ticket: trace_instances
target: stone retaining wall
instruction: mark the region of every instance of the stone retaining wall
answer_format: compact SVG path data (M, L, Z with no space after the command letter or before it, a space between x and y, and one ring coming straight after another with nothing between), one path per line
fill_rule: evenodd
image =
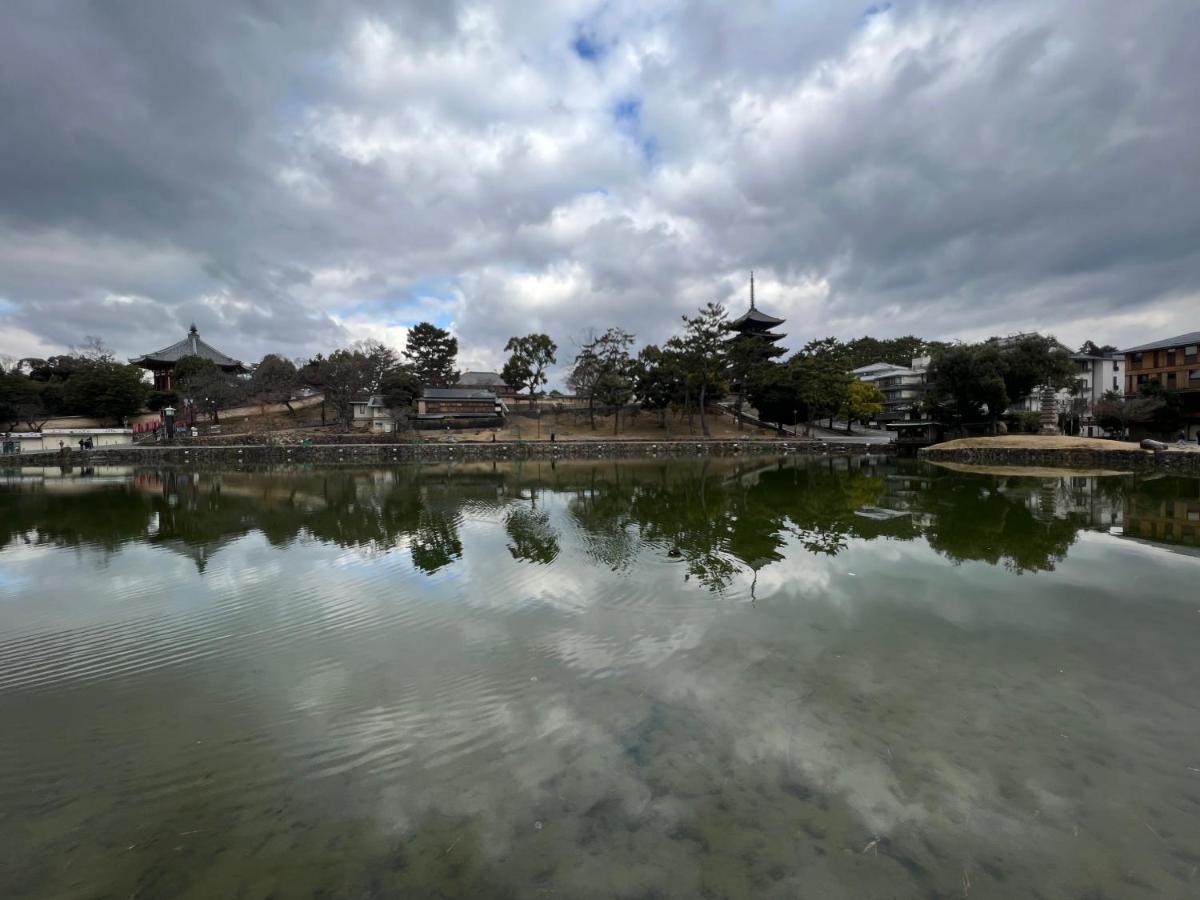
M939 449L936 445L918 450L918 458L931 462L946 461L966 464L1077 468L1102 468L1126 471L1158 471L1184 475L1200 475L1200 452L1181 450L1152 451L1135 448L1114 450L1014 448L1010 447Z
M813 455L886 454L893 451L890 445L843 444L834 442L749 440L745 441L681 441L663 442L641 441L550 442L380 443L344 445L275 445L219 446L209 445L125 447L101 448L90 451L47 452L0 458L0 466L95 465L123 465L146 466L195 464L224 466L292 463L345 464L408 462L500 461L528 459L578 459L771 455L798 453Z

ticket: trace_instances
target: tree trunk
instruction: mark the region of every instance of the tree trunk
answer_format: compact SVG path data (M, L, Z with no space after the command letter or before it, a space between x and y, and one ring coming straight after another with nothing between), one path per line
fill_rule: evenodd
M620 405L614 407L614 423L613 432L614 438L618 433L619 420L620 412Z
M588 397L589 405L589 417L591 429L594 431L596 430L594 403L594 389L589 392L589 399Z
M707 422L705 411L706 399L706 392L707 386L706 382L702 382L698 401L699 405L699 414L702 432L705 438L711 437Z
M743 400L742 394L739 392L737 396L737 400L735 406L735 416L738 430L742 432L743 428L742 414Z
M296 413L293 407L290 398L283 401L286 407L289 414L294 417Z

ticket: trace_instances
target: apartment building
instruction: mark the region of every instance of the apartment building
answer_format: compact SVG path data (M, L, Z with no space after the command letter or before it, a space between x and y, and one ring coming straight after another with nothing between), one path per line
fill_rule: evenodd
M924 392L930 356L913 358L909 367L881 362L853 369L851 375L860 381L875 384L884 396L884 411L876 418L880 425L909 419Z
M1124 350L1125 370L1124 390L1127 395L1136 394L1148 381L1159 381L1166 389L1190 392L1200 392L1200 331L1175 336Z

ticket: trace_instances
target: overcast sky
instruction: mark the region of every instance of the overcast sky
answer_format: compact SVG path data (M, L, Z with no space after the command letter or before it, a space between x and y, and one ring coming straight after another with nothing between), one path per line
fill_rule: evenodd
M207 0L197 3L8 0L0 13L0 355L48 355L97 334L124 357L174 343L194 320L211 344L248 361L273 351L296 358L370 336L401 347L407 326L427 318L458 334L463 367L498 366L509 335L545 330L569 353L583 332L619 324L648 342L665 339L686 312L711 299L742 312L753 268L761 307L785 318L792 350L814 336L903 335L970 339L1028 329L1124 345L1200 328L1200 4L1190 0L955 0L894 3L616 0L348 2L344 0Z

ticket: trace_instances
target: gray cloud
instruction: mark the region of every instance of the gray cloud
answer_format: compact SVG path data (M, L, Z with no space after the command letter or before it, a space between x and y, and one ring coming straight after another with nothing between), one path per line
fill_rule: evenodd
M271 351L299 355L370 335L397 342L411 322L428 315L455 327L466 364L496 364L505 338L536 326L566 346L587 329L619 324L652 341L666 337L684 312L711 298L742 305L748 269L759 272L763 305L788 317L792 346L824 333L968 337L1033 327L1120 344L1192 328L1200 282L1200 169L1193 160L1200 115L1190 43L1200 11L1191 3L899 3L878 13L837 5L573 0L568 3L262 2L205 4L20 2L6 9L0 39L0 353L44 352L97 332L127 355L169 343L194 319L213 343L249 360Z

